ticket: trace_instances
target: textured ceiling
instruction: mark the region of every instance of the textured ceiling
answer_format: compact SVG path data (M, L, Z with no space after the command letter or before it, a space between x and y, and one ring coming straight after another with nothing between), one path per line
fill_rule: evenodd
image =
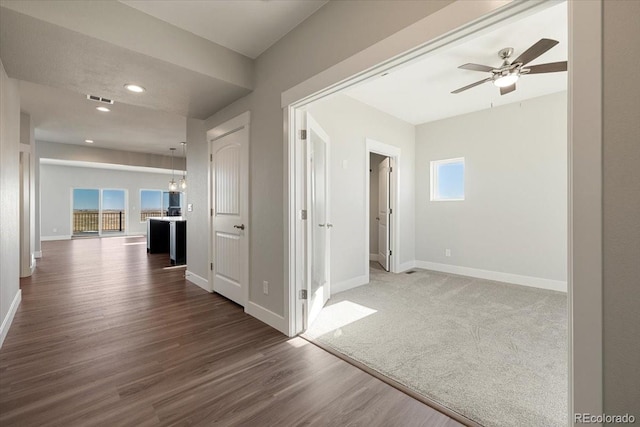
M36 140L71 144L86 145L85 139L95 140L90 146L120 150L169 155L171 146L180 149L180 142L186 140L186 118L178 115L120 103L109 106L112 112L104 113L98 112L95 107L102 104L88 100L81 94L71 91L20 81L21 110L30 114L34 125Z
M497 67L502 64L497 54L501 48L510 47L515 49L513 59L541 38L557 39L559 44L535 60L529 65L568 60L568 28L566 3L562 3L507 24L502 23L480 35L474 35L467 40L442 49L408 65L348 90L347 95L412 124L418 124L481 110L561 91L567 90L567 72L524 76L517 82L517 91L501 96L498 88L491 83L486 83L458 94L450 94L453 90L488 77L490 73L462 70L456 67L466 63L475 63Z
M233 101L249 93L249 89L166 62L101 40L3 8L0 18L0 50L3 64L8 75L13 78L74 91L83 94L93 94L129 104L201 119L205 119ZM143 95L135 95L125 90L123 85L133 81L144 86L147 90Z
M205 1L177 0L119 0L123 3L164 21L254 59L325 4L329 0L306 0L302 1L282 0L227 0Z

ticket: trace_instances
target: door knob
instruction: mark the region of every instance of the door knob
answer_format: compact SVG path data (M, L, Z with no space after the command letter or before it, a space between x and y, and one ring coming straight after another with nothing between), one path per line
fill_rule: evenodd
M332 228L333 226L333 224L327 223L326 226L328 228Z
M325 224L318 224L319 227L325 227Z
M239 225L234 225L233 227L237 229L243 230L245 229L245 225L243 224Z

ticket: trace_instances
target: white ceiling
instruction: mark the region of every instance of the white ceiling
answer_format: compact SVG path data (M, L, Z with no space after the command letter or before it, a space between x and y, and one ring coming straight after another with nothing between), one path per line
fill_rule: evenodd
M568 60L568 41L567 6L565 2L513 22L500 25L481 35L472 36L468 40L436 52L408 65L348 90L346 94L368 105L415 125L516 102L535 97L567 90L567 72L523 76L517 83L517 91L501 96L498 88L489 82L458 94L450 94L453 90L488 77L489 73L457 69L461 64L476 63L491 66L500 66L501 61L497 54L500 49L511 46L515 51L512 60L543 37L558 40L559 44L535 60L529 65Z
M87 100L85 95L64 89L60 89L28 82L20 81L21 110L30 114L35 127L36 140L89 146L129 151L169 155L169 148L174 147L180 149L180 142L186 140L186 118L178 115L122 103L112 105L101 104L94 101ZM100 105L104 105L112 110L107 113L98 112L95 108ZM95 140L93 144L84 143L85 139ZM177 150L176 155L183 155Z
M327 0L241 0L218 0L214 1L190 0L120 0L122 3L204 38L254 59L329 1Z

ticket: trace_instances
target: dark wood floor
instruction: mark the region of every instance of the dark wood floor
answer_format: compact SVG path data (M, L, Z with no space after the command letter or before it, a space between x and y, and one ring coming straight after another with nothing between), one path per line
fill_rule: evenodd
M44 258L39 260L36 274L21 281L22 302L0 353L0 424L26 426L56 425L67 426L225 425L262 426L274 425L459 426L456 422L300 338L290 339L244 313L240 307L217 295L208 293L184 280L184 268L167 269L169 256L161 254L148 255L142 238L104 238L43 243Z

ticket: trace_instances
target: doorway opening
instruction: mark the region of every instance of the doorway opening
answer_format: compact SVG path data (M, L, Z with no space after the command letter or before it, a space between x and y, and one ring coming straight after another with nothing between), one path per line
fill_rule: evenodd
M345 284L351 280L351 289L369 282L369 263L372 259L381 260L385 270L397 273L408 270L416 273L411 275L396 275L392 281L375 278L377 283L352 289L353 299L345 299L346 294L333 292L328 304L332 314L331 327L321 327L322 334L330 338L325 344L336 346L337 352L345 354L363 364L371 360L366 354L359 352L371 338L374 330L383 330L392 323L379 320L387 308L398 311L404 298L410 298L405 303L412 313L410 326L397 329L404 334L409 347L428 336L445 343L458 334L452 330L435 338L435 330L428 333L414 320L434 316L428 320L429 325L439 325L438 320L454 314L459 317L444 323L437 333L445 331L445 326L468 318L470 313L474 313L486 294L501 295L496 299L506 305L519 299L524 294L536 306L535 300L540 292L531 288L542 288L547 302L552 301L551 315L545 317L549 322L549 330L555 331L551 340L541 347L554 350L547 352L548 359L545 365L553 379L554 399L553 414L548 421L535 420L550 425L563 425L566 418L568 400L566 396L568 372L562 361L566 360L567 340L563 339L567 334L567 259L566 202L568 198L566 178L566 123L561 120L566 118L566 81L559 83L558 90L539 92L537 96L521 98L516 102L499 98L514 91L496 91L496 95L502 103L492 102L474 110L458 111L453 114L437 116L449 107L441 102L436 109L425 97L421 97L414 106L423 104L436 111L434 117L403 120L414 127L414 145L405 151L410 159L407 175L403 175L403 185L395 196L404 203L398 203L398 212L391 206L394 196L389 197L389 212L379 206L374 217L372 213L371 177L373 173L372 164L380 165L387 158L385 166L393 171L394 164L391 154L368 149L368 139L363 163L355 162L352 153L363 145L361 134L352 131L362 116L378 114L379 121L370 121L373 130L370 134L379 139L388 141L396 139L384 136L386 131L375 127L382 123L392 122L378 113L370 113L372 107L397 118L401 113L386 110L383 104L386 100L380 93L393 94L392 88L384 86L384 78L388 75L387 81L403 80L393 74L407 76L406 70L411 66L391 68L379 70L377 77L366 82L359 81L343 93L333 92L292 107L290 117L295 122L290 135L298 135L302 122L296 120L300 109L309 110L335 143L332 147L333 162L329 169L335 188L341 188L333 198L334 209L331 214L333 219L334 231L349 235L342 250L335 245L340 255L335 255L333 245L327 258L332 262L331 286L333 291L344 290ZM365 281L361 284L358 276L345 280L339 274L350 271L345 259L351 260L345 247L353 248L352 243L356 238L354 233L346 215L338 213L341 203L352 205L352 210L358 210L361 203L349 186L350 169L358 168L366 165L364 185L366 201L363 205L365 224L366 245L356 252L363 254ZM449 391L443 389L433 395L429 393L438 387L432 384L416 387L412 379L406 377L401 379L408 388L420 388L427 399L444 407L452 407L467 420L477 420L482 423L491 421L496 414L468 413L466 409L476 406L471 402L454 402L440 399ZM543 116L536 111L547 112L545 124L548 130L553 128L551 139L544 135L536 135L537 140L550 142L544 147L521 138L518 143L502 144L511 141L494 132L517 124L522 127L536 129L535 119ZM393 376L407 362L394 358L397 354L393 348L384 348L374 357L384 362L377 365L373 363L373 369L380 373ZM550 273L544 271L547 266L540 264L538 271L534 265L540 259L520 252L519 247L532 248L540 243L540 247L547 245L558 249L551 264L556 270ZM477 312L478 317L493 312L496 325L500 325L495 332L496 341L490 347L493 351L503 345L497 343L515 323L506 321L502 322L505 312L504 308L490 306L496 302L487 300L487 310ZM524 207L533 200L542 201L550 194L538 195L534 185L532 191L528 190L530 183L522 179L528 176L540 176L545 182L553 175L555 180L545 187L558 189L545 204L535 203L529 211L539 216L529 215ZM313 264L308 256L309 233L296 238L296 256L301 255L305 263L300 265L297 258L293 265L313 269ZM349 333L367 324L375 326L364 341L358 341L361 345L356 345L356 341L348 342ZM529 315L534 317L540 315L540 311L527 314L524 306L517 308L517 304L509 305L516 310L512 315L523 321L523 325L543 324L525 321ZM293 197L294 205L306 212L315 208L302 191ZM305 178L309 175L304 169L300 171L295 166L302 166L295 147L293 153L294 175L289 178ZM378 300L369 297L377 293L401 302L382 309ZM395 227L394 214L400 214L404 207L413 216L402 223L402 227ZM532 229L526 224L544 224L535 236L528 238L521 234L523 230ZM298 276L299 270L294 268L297 285L305 290L313 281L304 280L304 273ZM429 306L418 302L419 295L429 295L427 302L441 301L440 305ZM304 299L301 306L296 304L295 310L302 310L302 319L315 304L305 305ZM411 236L409 240L416 239L403 246L394 242L400 235ZM520 264L534 273L528 273L513 265L506 265L517 258L524 262ZM454 298L447 302L440 298L452 296L473 297L465 303ZM376 90L360 89L374 81L380 82ZM486 91L496 89L488 84L482 102L495 95ZM392 125L394 134L402 135L402 124ZM404 373L410 377L424 365L416 366ZM518 401L505 402L505 406L516 408L521 407ZM442 166L435 172L439 178L438 185L434 185L434 165ZM557 216L550 216L550 210L543 207L555 205ZM522 349L534 344L532 340L519 342ZM462 346L469 342L462 335L455 341ZM526 165L534 167L534 172L518 165L523 158ZM472 321L467 327L471 330L483 330ZM331 103L331 108L321 109L315 103ZM390 215L388 221L380 221L380 212ZM443 99L450 95L447 91L463 85L452 85L443 95ZM333 121L327 116L326 111L336 111ZM376 221L378 236L372 230L372 220ZM464 117L456 123L446 120L453 117ZM438 54L432 52L428 59L423 58L425 64ZM497 425L509 425L510 420L502 419ZM522 394L505 392L502 396L510 397ZM341 191L352 198L340 200ZM528 200L517 201L522 195L532 196ZM381 158L373 157L372 152L386 155ZM410 335L417 330L424 332L421 336ZM494 378L493 374L484 372L484 378ZM435 89L429 93L434 99L438 96ZM536 393L537 398L544 398L544 392ZM523 94L527 90L523 84L519 94ZM313 322L303 322L305 330ZM546 35L538 35L534 41L543 39ZM491 125L498 115L500 123ZM377 248L371 244L374 239L379 243ZM356 102L361 102L361 108L353 107ZM479 369L467 374L475 374L483 372ZM458 39L452 46L462 46ZM491 175L496 171L502 172L501 176ZM398 338L398 334L392 334L388 339ZM507 282L495 288L496 282ZM293 326L299 332L300 322ZM295 219L308 219L304 214ZM532 331L531 336L538 336L538 331ZM414 58L414 66L422 60ZM510 195L505 200L499 197L506 194ZM519 130L514 128L510 133L517 134ZM393 179L393 172L388 178L390 184ZM544 418L546 414L536 413L535 415ZM470 129L478 129L484 133L480 134ZM439 80L439 86L449 86ZM468 96L466 104L471 104L472 100ZM548 256L552 252L538 251ZM503 381L506 386L515 382ZM545 163L542 159L555 159ZM419 73L425 76L425 68ZM332 238L339 239L337 232ZM565 50L567 45L565 35L564 42ZM537 362L532 358L532 367ZM546 233L552 229L557 229L552 233ZM473 339L482 340L479 335ZM474 365L465 362L466 367ZM449 64L447 69L456 67ZM475 211L475 207L479 207L481 211ZM525 378L524 373L517 378ZM545 385L541 383L537 390ZM554 106L547 109L547 104ZM487 365L494 363L487 360ZM553 86L547 83L546 88ZM389 194L393 191L390 185ZM458 382L452 379L451 384ZM378 357L384 353L386 357ZM381 197L386 200L386 194ZM564 20L566 26L566 14Z

